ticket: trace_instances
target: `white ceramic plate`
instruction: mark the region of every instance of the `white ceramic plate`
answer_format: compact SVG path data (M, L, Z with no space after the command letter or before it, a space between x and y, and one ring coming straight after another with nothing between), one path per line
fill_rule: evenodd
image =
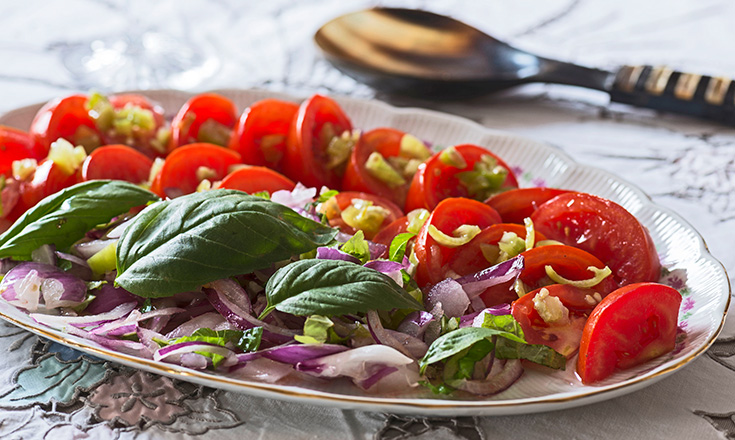
M554 410L588 404L626 394L650 385L681 368L703 353L713 342L722 328L730 298L729 278L722 266L708 251L700 235L681 217L655 204L638 188L602 170L577 164L559 150L542 143L507 133L489 130L466 119L419 109L399 109L380 102L345 99L338 100L357 128L367 129L383 126L396 127L438 145L473 143L487 147L513 166L523 187L543 185L584 191L608 198L624 206L649 229L665 266L673 272L663 280L680 289L684 297L678 323L686 335L673 352L636 368L620 372L597 386L584 386L574 375L574 363L570 362L566 372L544 373L528 370L519 381L503 393L487 398L475 400L448 400L437 398L398 398L369 395L335 384L319 388L312 384L272 385L202 372L110 351L92 342L47 328L36 323L24 313L0 300L0 317L27 330L90 354L137 368L213 387L260 396L297 401L305 403L371 411L450 416L519 414ZM270 92L246 90L219 91L232 98L241 110L257 100L269 97L298 100ZM0 118L0 123L27 130L39 105L11 111ZM146 91L147 95L161 103L168 112L175 112L190 95L174 91Z

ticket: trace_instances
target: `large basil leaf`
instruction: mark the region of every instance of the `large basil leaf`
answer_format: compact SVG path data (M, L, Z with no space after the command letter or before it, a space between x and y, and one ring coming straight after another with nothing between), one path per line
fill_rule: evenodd
M473 327L464 327L450 332L443 335L438 338L432 343L424 357L420 360L419 364L422 370L431 364L445 359L458 353L470 347L481 340L495 336L500 336L522 344L526 342L514 334L501 330L493 328Z
M310 259L293 263L278 270L269 280L266 286L268 305L264 314L274 309L296 315L321 315L330 316L366 312L370 310L390 310L396 308L421 309L422 305L389 277L377 271L347 261Z
M114 217L126 212L132 208L159 199L156 195L131 183L120 181L97 180L77 184L45 198L19 218L4 234L0 235L0 258L11 257L20 260L30 260L32 251L44 244L53 244L60 249L64 249L83 237L85 233L95 226L108 222Z
M285 206L235 190L213 190L159 202L148 207L137 216L121 237L117 246L117 262L118 276L115 282L134 294L145 297L162 297L195 289L204 284L215 280L264 268L297 254L304 253L329 243L337 231L306 218Z

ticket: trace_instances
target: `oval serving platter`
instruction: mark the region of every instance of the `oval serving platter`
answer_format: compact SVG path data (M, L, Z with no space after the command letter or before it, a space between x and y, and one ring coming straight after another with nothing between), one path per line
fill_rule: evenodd
M473 143L487 147L513 167L522 186L550 186L587 192L611 199L625 207L649 229L667 272L661 281L679 289L684 297L679 317L680 337L674 352L634 368L619 372L597 386L584 386L574 375L574 360L569 361L567 371L550 373L530 370L508 390L487 398L472 400L390 397L361 393L335 382L324 386L312 384L270 384L199 371L112 351L87 340L51 329L35 322L23 312L0 299L0 317L24 329L97 357L155 373L212 387L258 396L350 409L435 416L502 415L532 413L580 406L617 397L646 387L682 368L707 350L722 329L730 299L729 279L722 265L709 252L701 236L681 216L653 203L641 189L603 170L579 164L559 150L544 143L503 132L491 130L466 119L433 111L411 108L396 108L381 102L336 97L356 126L365 130L382 126L395 127L438 145ZM273 97L300 102L299 98L271 92L255 90L222 90L218 92L232 99L241 110L258 100ZM169 113L176 111L192 95L184 92L164 90L139 92L160 103ZM14 110L0 117L0 124L27 130L40 104Z

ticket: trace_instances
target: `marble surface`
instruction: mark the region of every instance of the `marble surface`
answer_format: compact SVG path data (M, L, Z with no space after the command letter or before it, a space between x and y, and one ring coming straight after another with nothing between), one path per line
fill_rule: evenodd
M470 118L490 128L506 130L554 144L581 162L608 170L643 188L658 203L677 211L699 231L730 274L735 274L735 233L735 128L610 103L603 93L563 86L529 85L495 95L462 102L443 103L386 96L343 75L320 57L310 38L321 23L339 14L375 4L419 7L454 16L519 47L547 56L601 68L612 68L625 63L666 64L681 70L735 77L735 26L735 3L728 0L619 0L527 0L522 2L440 1L345 2L337 0L245 2L232 0L146 1L67 0L63 1L0 1L0 112L94 87L107 92L133 89L170 88L198 91L226 88L258 88L306 96L318 92L384 100L396 105L430 108ZM370 438L382 439L603 438L735 438L735 324L729 321L715 346L682 371L637 393L582 408L528 416L481 418L431 419L318 408L227 393L107 366L4 324L0 324L0 401L33 369L70 370L84 366L78 386L56 392L56 400L43 396L14 405L0 404L0 437L7 439L56 438ZM84 76L69 70L77 53L95 40L97 44L156 31L186 45L188 55L201 57L203 79L171 74L147 75L141 64L126 74ZM161 399L156 411L143 404L135 419L102 398L106 394L141 400ZM165 392L147 396L145 386L152 384Z

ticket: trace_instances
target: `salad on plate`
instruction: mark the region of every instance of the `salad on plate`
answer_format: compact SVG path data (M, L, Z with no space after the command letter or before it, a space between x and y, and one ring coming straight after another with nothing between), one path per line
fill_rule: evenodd
M686 334L677 325L682 296L675 288L659 283L663 269L649 231L623 206L597 195L559 188L522 187L512 167L492 151L492 145L461 144L442 147L389 126L360 131L336 101L320 94L298 103L274 99L259 100L242 112L226 97L210 92L191 97L168 123L162 107L141 94L64 96L41 107L27 131L0 126L0 297L38 323L122 353L220 375L270 383L348 383L371 395L483 398L507 390L527 371L573 370L583 385L603 384L612 374L671 352Z

